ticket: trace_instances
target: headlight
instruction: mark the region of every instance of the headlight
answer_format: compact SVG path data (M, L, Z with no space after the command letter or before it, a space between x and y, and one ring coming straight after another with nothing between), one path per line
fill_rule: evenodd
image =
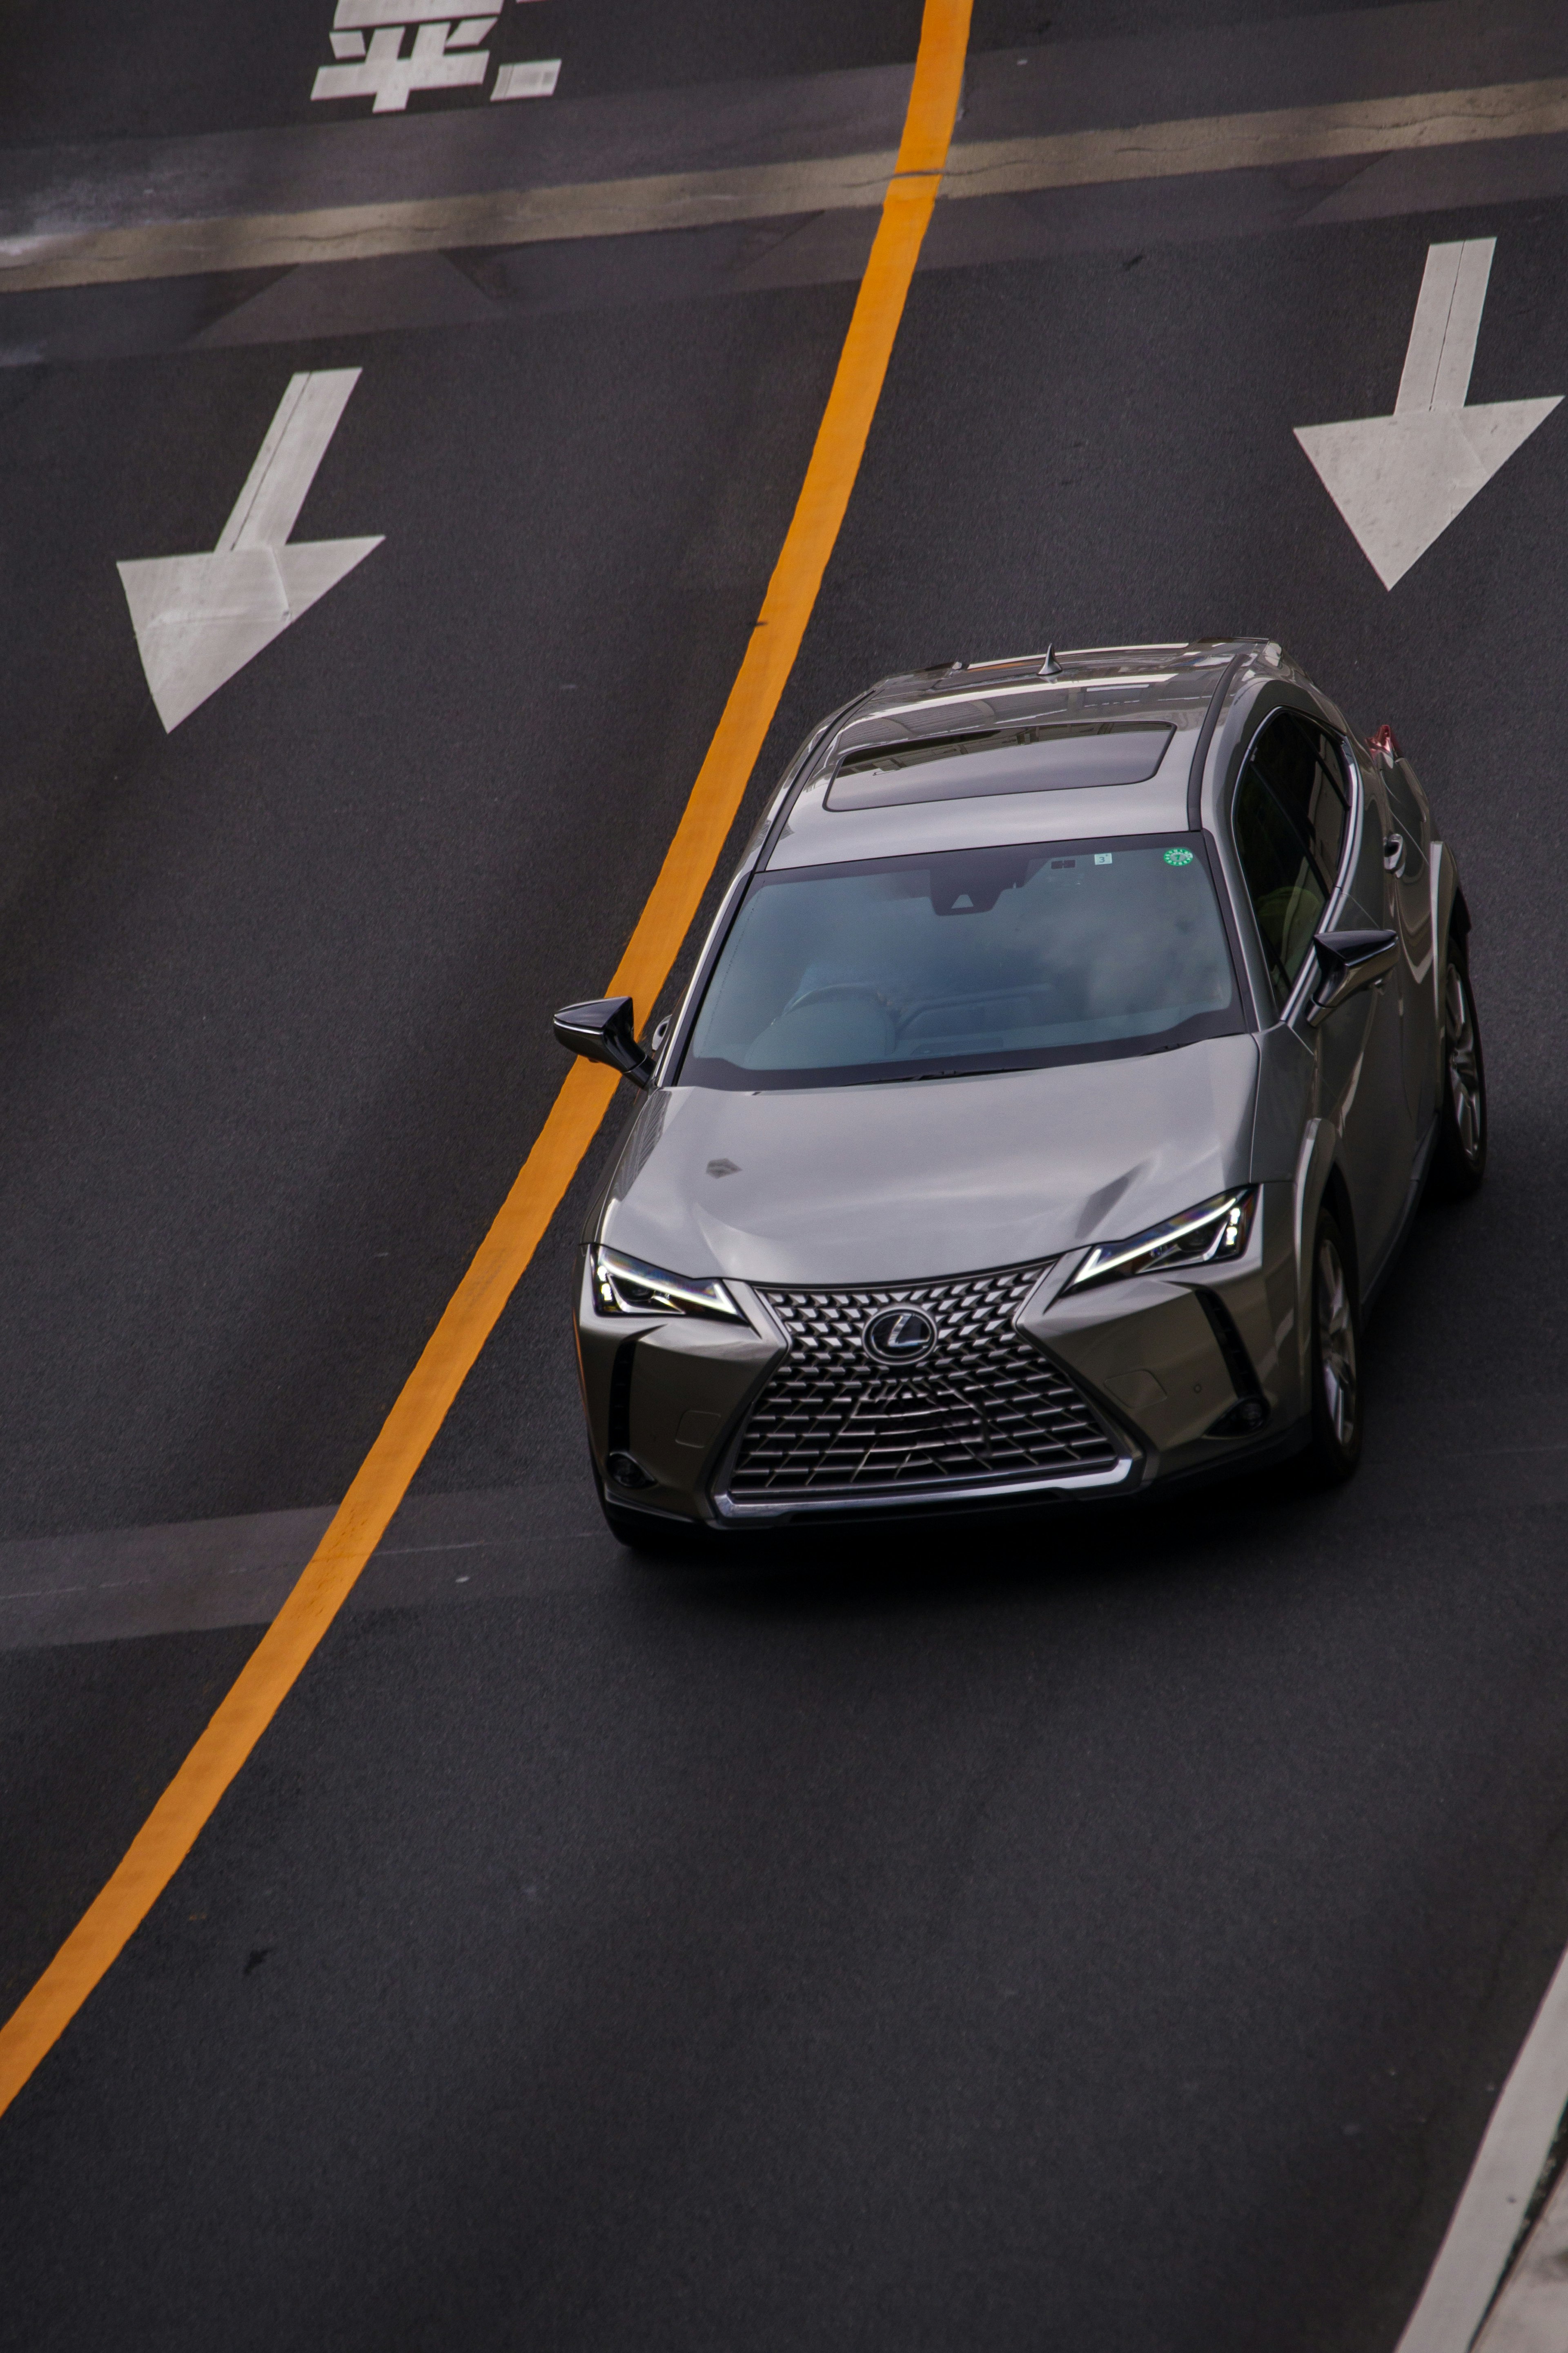
M741 1321L746 1320L721 1281L714 1279L690 1279L672 1274L601 1245L595 1251L595 1290L600 1314L686 1315Z
M1189 1268L1235 1259L1246 1250L1256 1206L1257 1187L1247 1187L1211 1198L1124 1241L1100 1245L1090 1250L1065 1289L1077 1289L1143 1273Z

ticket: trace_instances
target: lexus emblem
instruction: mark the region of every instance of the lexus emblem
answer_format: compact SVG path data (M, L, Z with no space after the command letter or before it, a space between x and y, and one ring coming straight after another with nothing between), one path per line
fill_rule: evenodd
M892 1307L880 1312L868 1322L863 1333L863 1345L871 1357L886 1365L905 1366L922 1360L935 1345L936 1331L931 1320L919 1309Z

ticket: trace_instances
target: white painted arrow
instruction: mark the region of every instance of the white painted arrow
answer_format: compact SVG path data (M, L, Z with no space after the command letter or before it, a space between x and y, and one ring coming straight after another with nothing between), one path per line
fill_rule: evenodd
M1496 240L1488 238L1430 246L1394 415L1295 429L1297 437L1373 568L1390 590L1555 407L1563 396L1470 406L1465 405Z
M231 515L212 553L118 564L147 681L165 731L171 731L380 544L382 536L288 544L290 531L361 372L353 368L302 373L292 377Z

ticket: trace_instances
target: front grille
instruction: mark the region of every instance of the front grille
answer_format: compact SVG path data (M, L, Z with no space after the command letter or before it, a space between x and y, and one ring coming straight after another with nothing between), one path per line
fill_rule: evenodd
M760 1293L789 1336L790 1350L763 1390L744 1427L727 1488L735 1502L999 1482L1111 1470L1122 1456L1079 1390L1015 1325L1015 1317L1046 1270L1038 1264L927 1284L848 1291L761 1289ZM868 1354L862 1337L870 1320L887 1308L919 1308L935 1327L935 1344L919 1365L889 1370Z

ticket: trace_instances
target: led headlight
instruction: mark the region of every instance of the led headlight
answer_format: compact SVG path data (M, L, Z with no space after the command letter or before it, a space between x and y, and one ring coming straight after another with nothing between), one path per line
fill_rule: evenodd
M721 1282L716 1279L690 1279L672 1274L601 1245L595 1249L594 1278L595 1303L600 1314L643 1315L653 1314L746 1321Z
M1257 1187L1246 1187L1211 1198L1124 1241L1100 1245L1090 1250L1066 1288L1078 1289L1144 1273L1186 1269L1237 1259L1246 1249L1256 1206Z

